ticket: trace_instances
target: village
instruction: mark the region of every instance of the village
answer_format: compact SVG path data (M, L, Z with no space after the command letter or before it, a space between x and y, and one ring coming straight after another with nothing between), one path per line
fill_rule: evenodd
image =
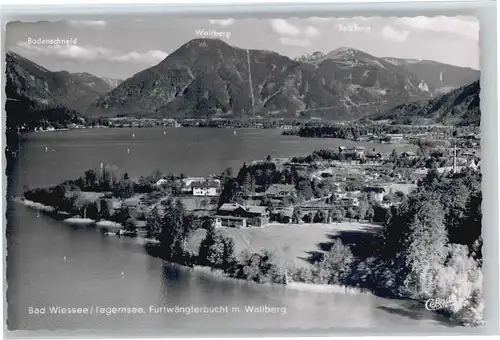
M121 234L154 236L148 229L146 218L153 208L169 197L179 200L187 212L202 222L208 220L217 228L261 228L273 224L335 223L352 220L379 223L384 221L384 212L414 190L419 180L425 177L430 169L435 169L438 173L459 172L468 168L476 171L480 166L479 137L473 134L455 135L451 143L440 145L434 140L431 146L409 144L401 152L382 153L358 144L354 146L339 146L335 149L316 150L311 155L286 158L268 156L262 160L254 160L244 164L237 174L226 173L200 177L191 177L184 175L166 175L158 171L148 176L133 180L114 166L101 164L101 169L88 170L84 177L72 184L78 191L70 191L73 196L70 209L77 214L73 218L91 219L99 226ZM409 139L416 136L397 134L387 134L388 141L400 142L404 138Z
M367 243L374 241L374 236L386 220L391 207L398 205L417 188L419 182L431 171L441 174L480 170L480 154L479 147L467 147L457 139L455 146L424 147L411 146L390 152L379 152L361 145L349 146L340 145L336 148L315 150L310 155L287 158L268 156L264 159L245 162L239 170L227 169L220 174L193 177L182 174L165 174L158 170L149 175L133 179L115 166L102 164L100 169L88 169L80 179L65 182L53 188L40 188L26 191L23 198L25 204L38 208L42 205L51 205L49 214L67 223L94 225L106 235L119 235L145 238L149 242L158 242L165 210L180 204L189 224L190 231L186 246L195 254L206 237L207 224L234 240L236 253L271 251L279 262L306 269L315 263L316 256L327 250L332 239L339 237L353 247L364 245L362 252L370 252Z
M248 167L257 167L270 163L278 172L295 171L302 177L306 177L314 187L323 189L308 195L291 183L267 183L263 185L252 184L250 190L244 190L237 198L219 205L223 186L221 176L199 177L188 177L177 180L180 186L179 196L187 210L200 217L208 217L216 227L263 227L271 223L294 223L313 222L330 223L345 219L372 220L376 217L366 204L376 205L386 209L398 203L398 196L410 194L417 186L417 182L427 174L429 168L415 166L416 161L421 158L415 151L406 151L399 154L384 154L368 151L363 146L351 147L340 146L336 152L325 155L326 150L321 150L311 156L287 159L269 157L265 160L253 160ZM444 149L440 155L441 164L435 167L438 173L458 172L468 168L477 170L480 165L475 149ZM170 185L165 177L154 183L159 188ZM406 167L394 168L394 163L406 163ZM338 209L335 216L332 207Z

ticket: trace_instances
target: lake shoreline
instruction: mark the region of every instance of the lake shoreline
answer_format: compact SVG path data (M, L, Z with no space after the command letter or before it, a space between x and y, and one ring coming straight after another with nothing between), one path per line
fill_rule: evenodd
M373 295L373 293L367 289L345 285L331 284L318 284L298 282L293 281L285 284L275 283L264 283L264 285L276 286L285 286L291 289L323 293L360 294L368 294ZM258 285L263 285L263 283L259 283L249 280L227 276L221 269L194 264L195 265L188 265L171 261L162 257L147 251L148 255L159 258L170 265L179 266L183 268L212 275L212 276L229 280L252 282ZM115 222L102 220L98 221L90 219L73 216L60 220L65 223L83 226L88 226L101 228L101 230L105 229L106 222L114 223L116 228L119 224L123 230L124 227L120 224ZM46 213L50 217L55 213L61 214L54 207L37 202L28 200L22 197L15 197L12 201L16 203L22 204L34 210ZM159 241L145 237L122 234L118 231L115 233L105 233L110 236L114 235L137 238L145 242L145 245L157 246ZM103 226L98 226L100 222Z
M392 300L405 300L418 302L423 305L423 301L418 301L407 298L400 297L383 294L377 294L366 288L345 285L333 284L320 284L292 281L284 284L275 282L267 283L260 283L250 280L239 278L229 276L220 269L196 264L191 265L174 262L159 255L150 250L159 246L159 241L154 239L138 236L133 236L116 232L107 232L105 227L100 227L97 225L101 222L119 223L108 221L97 221L76 217L70 217L60 221L70 224L102 228L104 234L108 236L122 236L140 239L146 248L146 253L150 256L155 257L160 259L169 265L180 267L192 271L208 274L213 277L226 280L248 282L258 285L276 286L285 287L296 290L313 292L318 293L336 293L350 295L355 295L360 294L367 295L371 295ZM26 206L34 210L41 211L43 214L48 212L52 214L56 211L54 207L31 201L21 197L17 197L13 201ZM124 227L120 224L122 231ZM50 214L46 214L51 218Z
M295 156L307 156L316 150L326 149L336 150L338 146L363 145L368 149L374 148L387 154L395 147L388 145L341 140L333 138L301 138L297 136L280 136L278 130L270 131L259 131L255 129L238 129L237 134L233 136L233 130L212 132L210 128L204 129L162 129L151 128L141 132L142 129L111 129L104 131L96 131L100 129L72 130L54 134L34 134L26 139L30 142L22 144L23 157L8 177L12 182L12 196L19 196L24 190L45 187L54 187L65 181L71 182L80 175L82 169L99 169L99 164L116 164L122 169L127 169L132 181L137 182L141 174L146 174L153 169L160 169L169 174L188 174L194 176L207 176L220 173L222 167L231 167L237 170L244 161L248 162L261 159L267 155L276 157L281 156L285 159ZM84 268L97 277L109 274L113 281L117 277L115 284L120 288L120 273L123 267L129 280L136 271L143 272L144 280L152 281L150 291L154 292L162 274L162 280L188 280L195 288L194 293L202 292L196 296L202 297L203 301L210 299L210 293L206 299L204 285L223 287L234 285L229 283L214 284L207 280L191 279L191 274L165 277L165 265L175 265L197 273L204 272L208 275L223 278L229 282L253 282L248 279L240 279L227 276L222 272L210 267L184 265L168 261L162 258L152 259L144 256L143 244L130 238L110 238L101 236L98 230L76 226L62 227L61 223L44 217L51 214L53 207L38 204L26 200L23 204L29 208L16 208L24 216L18 216L12 222L16 231L24 227L23 237L29 237L31 232L36 236L32 242L36 244L45 239L54 249L43 252L37 249L34 255L24 250L20 254L29 253L30 257L24 264L34 263L31 259L37 259L36 264L28 273L17 275L26 282L25 277L31 273L38 273L38 268L45 268L44 258L54 256L60 258L67 255L69 261L73 250ZM350 294L349 288L315 284L293 282L288 285L289 290L302 291L300 297L312 297L318 295L321 302L320 293L332 293L331 298L325 296L325 299L337 301L333 294ZM76 210L69 208L71 204L62 205L49 197L39 200L33 197L35 201L52 202L53 205L77 215L98 218L94 222L96 227L105 222L98 219L109 215L95 215L94 211L85 213L79 204ZM133 251L143 256L131 256L137 262L145 262L147 266L136 265L128 270L123 263L121 244L134 244ZM372 298L360 298L366 306L361 310L380 316L380 321L398 319L401 315L388 315L389 310L371 308ZM345 307L339 301L334 308L333 315L343 316L339 312L350 313L352 303L359 299L354 297L347 297ZM377 298L389 296L367 293L376 296L378 303L397 306L411 305L399 298L391 297L381 300ZM103 273L99 272L95 266L87 269L86 255L103 259L102 263ZM261 296L265 296L275 291L280 292L283 284L271 284L255 282L258 286L278 287L273 289L265 287ZM62 221L87 223L91 221L73 219L73 217L64 214L57 219ZM124 227L123 219L114 216L110 218L116 220L111 227L119 229ZM238 297L243 296L245 284L236 284L234 289ZM37 220L35 213L28 211L35 208L48 210L43 212L43 217ZM39 291L36 286L26 284L23 294ZM302 303L293 299L283 300L283 304L297 305ZM108 250L105 246L119 249L116 257L107 258L114 250ZM114 199L106 197L113 215L117 208L111 204ZM69 272L69 268L64 268L68 280L72 281L75 275ZM140 203L144 211L150 205L149 200L157 196L152 196L144 203ZM260 242L261 250L268 249L277 250ZM182 161L172 162L179 154L181 149ZM291 256L298 253L292 247L292 251L286 250L282 252L289 252ZM80 299L79 295L69 293L69 298ZM46 154L43 150L48 146L55 148ZM313 249L309 242L302 247L309 250ZM308 308L312 301L304 301L303 305ZM435 319L432 315L437 314L424 312L431 319ZM95 256L87 253L95 247ZM231 148L225 149L224 144L234 144ZM107 286L103 284L99 291L106 291ZM192 293L186 286L181 292ZM38 228L31 228L39 225L48 227L48 229ZM179 140L179 136L186 135L180 142L171 142ZM144 216L140 215L139 222L144 223ZM57 171L53 171L55 165L61 166ZM421 310L422 302L414 308ZM304 259L296 259L297 266ZM53 234L59 230L65 235ZM83 194L93 190L85 188ZM199 162L201 154L205 162ZM297 296L294 292L285 296ZM292 279L301 280L301 275ZM259 288L252 288L251 291L259 291ZM66 240L58 247L60 240ZM225 296L219 301L227 301ZM162 288L158 285L159 295ZM115 232L106 235L115 236ZM72 237L79 234L83 237ZM357 291L351 294L362 294ZM137 300L145 300L142 296ZM72 235L66 238L66 233ZM245 240L235 240L240 243ZM313 234L310 239L317 237ZM46 281L50 283L50 276ZM314 282L321 282L314 278ZM329 314L325 309L325 316ZM55 183L47 186L46 183ZM341 281L350 284L350 281ZM306 291L314 294L305 294ZM154 140L153 144L147 142ZM79 281L83 284L85 279ZM316 245L313 250L318 250ZM44 282L44 287L49 285ZM416 324L422 323L415 320ZM191 247L191 251L197 249Z

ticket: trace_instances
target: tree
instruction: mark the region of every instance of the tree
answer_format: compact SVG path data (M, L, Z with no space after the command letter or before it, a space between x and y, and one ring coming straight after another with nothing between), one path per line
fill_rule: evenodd
M295 165L292 165L291 170L291 184L295 184L297 187L297 184L299 180L299 174Z
M394 196L397 201L402 201L400 200L404 199L405 195L403 192L398 190L398 191L395 192Z
M85 171L84 178L85 187L87 190L96 188L98 186L99 182L98 176L97 172L93 169L88 169L90 170Z
M395 163L397 162L399 157L397 152L396 149L393 149L389 157L389 161L390 159L391 163Z
M208 200L204 198L204 200L203 198L200 202L200 205L201 209L206 209L207 205L208 207L209 202Z
M184 235L188 235L192 232L202 227L202 223L201 219L196 216L192 214L185 214L183 218Z
M216 233L214 237L214 241L213 243L209 248L207 258L208 265L214 268L222 268L224 261L224 245L223 236L219 234L221 233Z
M134 194L134 184L130 179L127 173L126 172L123 176L117 183L113 190L116 197L124 199L132 197Z
M448 241L446 229L442 212L443 208L438 198L431 196L421 200L413 202L414 207L411 207L413 214L408 227L408 234L404 241L406 266L409 271L404 283L406 289L413 298L420 298L422 293L427 291L427 287L422 287L422 280L433 266L444 263L447 253L446 245Z
M292 219L292 223L297 224L299 224L302 220L302 215L303 217L302 210L300 207L295 207L293 211Z
M118 183L120 176L118 167L114 165L105 165L101 172L101 185L105 191L106 190L113 189L116 183Z
M96 201L90 201L87 206L86 211L86 217L91 219L94 220L98 220L99 218L99 212L98 205Z
M178 203L170 198L161 202L164 211L161 223L161 231L159 236L160 244L164 251L167 258L174 258L180 255L178 251L180 246L183 242L184 223L182 213L177 204Z
M213 228L207 228L206 231L206 236L201 242L199 246L198 253L198 258L197 263L200 265L205 265L205 266L209 265L208 259L210 251L210 247L215 243L215 229Z
M477 239L481 233L481 221L482 217L481 210L481 189L475 188L475 184L471 183L470 187L465 184L466 177L462 178L454 178L446 191L442 195L442 200L445 207L446 226L447 226L451 243L467 244L470 248Z
M300 178L296 184L297 193L299 197L300 197L304 200L308 200L312 198L314 194L312 189L311 182L309 179L305 178Z
M301 219L306 223L311 223L313 221L313 217L312 213L308 213Z
M264 172L264 186L267 191L267 189L272 183L272 181L274 173L273 169L267 168Z
M79 194L76 198L74 202L74 207L83 218L87 218L87 211L91 201L81 194Z
M346 159L345 155L343 153L339 153L338 155L338 159L340 162L344 162Z
M225 180L221 195L220 194L218 204L219 206L225 203L231 203L235 202L239 194L239 186L237 180L232 178L229 178Z
M278 283L282 284L285 283L285 271L279 268L275 263L275 259L272 253L265 251L261 254L255 253L254 254L244 253L241 262L241 270L234 276L241 278L245 278L245 279L260 283Z
M349 222L351 222L351 219L356 217L356 213L352 207L351 207L347 210L346 215L346 217L349 218Z
M251 174L249 173L247 173L244 179L242 187L243 191L243 195L246 197L249 197L253 195L255 191L255 180Z
M122 202L121 206L117 209L115 211L113 216L112 217L113 220L118 223L125 223L130 217L130 210L128 206Z
M276 221L280 223L288 223L289 221L283 212L280 212L276 217Z
M393 215L391 209L384 209L380 211L383 212L383 216L382 220L384 224L386 226L391 224Z
M368 201L366 197L363 197L360 201L357 209L357 213L356 215L359 222L359 219L365 219L367 211L368 211L369 205Z
M234 271L233 270L235 265L237 261L236 262L235 249L235 244L233 238L230 236L224 236L222 237L223 249L223 254L222 269L226 272Z
M156 182L163 178L163 173L158 169L157 169L152 172L151 177L153 182Z
M222 172L221 177L221 182L223 185L225 184L227 180L231 179L233 176L233 169L230 167L228 167Z
M329 251L325 255L320 262L315 264L315 271L323 271L323 275L326 276L327 283L330 284L345 283L351 273L352 269L351 267L354 261L354 257L349 247L349 246L344 245L340 239L335 239Z
M137 187L139 192L149 193L150 192L154 189L154 184L151 177L147 176L149 177L140 176L137 182Z
M106 199L101 199L99 203L99 212L100 218L105 220L109 219L111 215L110 208L110 202Z
M383 200L383 202L388 203L393 203L395 202L395 198L393 194L391 193L387 193L389 194L384 195Z
M158 205L154 205L154 206L149 213L146 220L147 236L150 238L158 239L161 229L161 221L163 217L162 216L159 209Z
M226 236L212 228L208 228L205 237L200 244L198 254L197 264L204 265L214 268L222 269L226 272L232 272L236 263L234 241L230 236Z
M374 216L375 218L375 213L373 207L371 206L369 206L365 214L365 219L371 222L373 222Z
M318 210L314 216L313 220L315 224L316 223L326 223L327 221L327 214L322 210Z
M192 229L192 222L185 212L185 208L180 200L175 200L169 199L162 201L162 208L165 210L161 222L161 230L159 236L160 245L164 257L172 260L177 263L185 263L189 260L190 254L187 245L187 239L188 235Z
M137 222L136 220L132 218L128 218L125 222L124 227L125 230L129 232L135 232L137 228Z
M342 208L334 206L331 210L331 217L332 221L336 221L338 223L342 222L344 216L344 212Z
M247 174L249 173L249 169L245 162L244 162L238 173L236 177L239 183L243 183Z
M428 169L435 170L437 169L439 164L438 164L437 160L433 157L431 157L427 159L425 163L425 167Z

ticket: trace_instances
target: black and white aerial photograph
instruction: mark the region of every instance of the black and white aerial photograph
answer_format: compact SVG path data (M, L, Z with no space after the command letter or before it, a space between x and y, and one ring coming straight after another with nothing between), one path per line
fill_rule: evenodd
M178 18L118 15L100 20L11 21L6 24L4 58L6 162L6 322L8 331L119 331L147 334L155 331L164 336L225 332L236 335L253 331L328 330L332 335L349 330L441 332L483 326L481 143L479 19L470 16L386 17Z

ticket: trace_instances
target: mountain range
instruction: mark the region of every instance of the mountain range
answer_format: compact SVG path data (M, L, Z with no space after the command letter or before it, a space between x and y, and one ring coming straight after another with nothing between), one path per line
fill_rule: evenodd
M387 57L383 59L394 64L405 68L410 72L416 75L438 94L445 93L462 86L470 84L479 79L480 72L471 68L461 67L451 65L428 60L403 59L399 58L389 58Z
M419 78L404 68L357 50L349 49L339 49L329 53L315 63L295 61L274 52L236 48L218 39L194 39L181 47L157 65L143 71L128 79L96 102L88 111L92 115L114 115L118 114L175 117L240 117L265 116L308 117L312 116L335 120L347 120L359 117L409 101L431 98L432 94Z
M430 60L425 60L409 59L389 57L378 58L371 56L372 60L377 60L386 66L385 61L405 69L416 76L426 84L429 90L435 95L445 93L462 86L470 84L479 79L480 72L471 68L454 66ZM354 49L344 48L340 48L327 54L317 51L311 54L306 54L294 59L298 61L316 64L320 63L326 59L339 59L350 55L354 57L360 56L363 52ZM365 58L369 55L364 54Z
M48 105L63 106L91 116L114 116L118 115L185 118L200 117L226 117L230 118L263 117L292 117L305 118L318 117L330 120L352 120L370 116L379 116L402 104L435 99L441 96L441 92L467 85L479 79L479 71L430 61L416 61L408 59L379 58L353 48L340 48L325 54L318 52L292 60L275 52L237 48L217 39L194 39L183 45L158 64L142 71L123 81L97 77L87 73L52 72L12 52L7 53L6 90L8 98L28 100Z
M120 81L116 80L100 78L88 73L70 73L66 71L61 71L53 72L13 52L8 52L6 56L6 90L7 98L19 100L20 99L27 99L47 105L62 106L81 112L94 102L101 96L107 93L119 84Z
M391 120L392 122L404 124L433 124L437 123L445 125L468 126L470 125L475 126L480 126L480 86L479 81L475 81L474 83L451 91L429 101L422 101L402 104L382 114L368 117L374 120Z

